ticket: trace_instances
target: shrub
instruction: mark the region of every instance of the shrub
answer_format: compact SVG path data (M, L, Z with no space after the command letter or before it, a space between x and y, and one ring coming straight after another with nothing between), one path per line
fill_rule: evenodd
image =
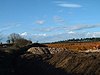
M14 44L16 47L22 47L28 45L32 43L32 41L22 38L21 39L17 39Z

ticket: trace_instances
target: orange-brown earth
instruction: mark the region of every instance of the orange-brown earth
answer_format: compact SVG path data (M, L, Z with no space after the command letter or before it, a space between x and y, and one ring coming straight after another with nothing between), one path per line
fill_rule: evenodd
M58 48L65 48L66 49L78 51L79 50L86 50L91 49L95 50L96 49L100 49L100 42L70 42L66 43L61 43L49 44L45 44L49 47Z

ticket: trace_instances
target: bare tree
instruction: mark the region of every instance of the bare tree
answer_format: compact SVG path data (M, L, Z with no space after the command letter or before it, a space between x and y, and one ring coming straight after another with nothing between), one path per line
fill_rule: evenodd
M21 39L23 38L19 35L19 34L13 33L9 35L8 38L13 44L14 42L15 44L16 40Z
M12 43L16 46L18 47L19 45L19 47L31 44L33 42L22 37L18 34L14 33L13 33L8 36L8 40L5 42Z

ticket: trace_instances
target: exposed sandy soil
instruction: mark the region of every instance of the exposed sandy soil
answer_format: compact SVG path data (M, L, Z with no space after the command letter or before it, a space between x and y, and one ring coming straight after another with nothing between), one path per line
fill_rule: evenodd
M58 48L63 48L76 51L83 50L87 50L92 49L93 50L100 49L100 42L72 42L68 43L63 43L49 44L45 44L49 47Z

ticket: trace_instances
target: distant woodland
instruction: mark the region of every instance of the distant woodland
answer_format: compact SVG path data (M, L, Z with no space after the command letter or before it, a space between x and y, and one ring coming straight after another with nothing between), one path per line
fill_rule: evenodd
M100 41L100 38L96 38L92 37L94 38L87 38L75 39L75 38L66 40L54 42L51 43L61 43L74 42L96 42Z

